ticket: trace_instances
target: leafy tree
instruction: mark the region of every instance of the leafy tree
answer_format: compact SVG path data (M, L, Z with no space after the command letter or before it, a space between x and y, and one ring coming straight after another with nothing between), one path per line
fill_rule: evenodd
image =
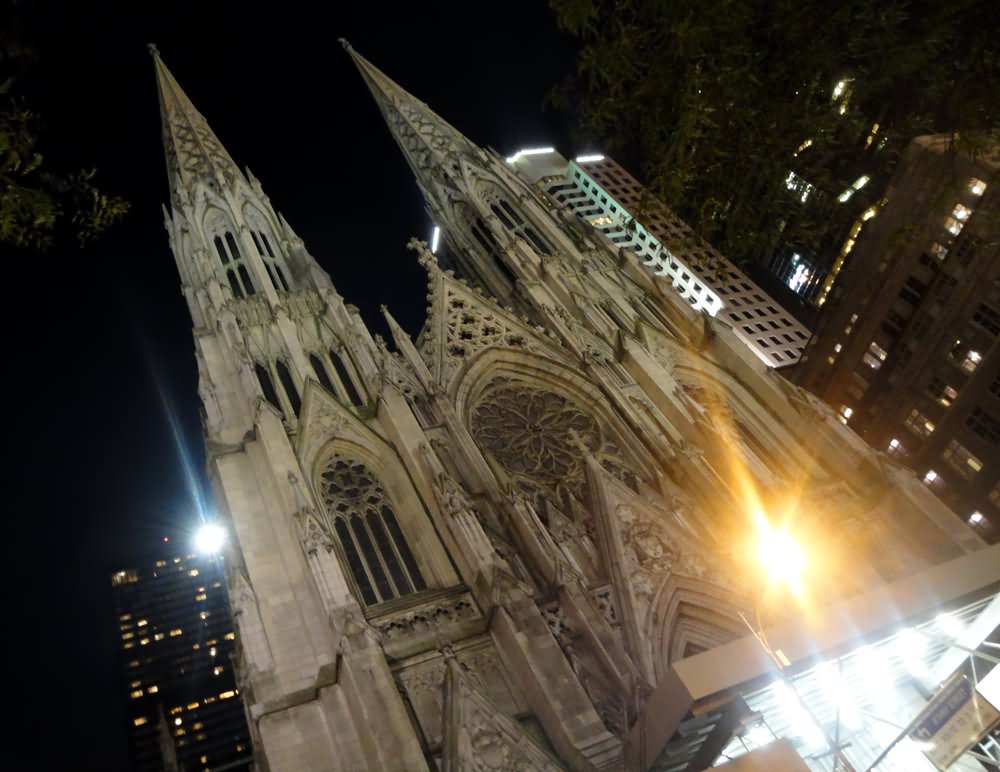
M105 194L92 183L96 171L83 169L72 171L54 169L48 164L39 146L42 123L38 114L25 105L25 99L16 92L19 81L36 61L32 49L25 45L23 33L10 5L0 26L0 97L0 243L43 250L65 231L70 231L81 244L90 241L123 217L129 204L120 198Z
M778 244L793 244L817 253L835 254L846 228L868 207L878 202L881 186L911 138L925 133L951 133L957 147L976 156L997 141L989 134L1000 126L1000 12L994 0L888 0L884 2L805 0L549 0L560 26L581 40L575 75L552 93L556 103L579 111L584 127L611 150L625 145L637 152L642 170L653 191L728 256L741 261L769 254ZM874 179L844 201L838 200L862 174Z

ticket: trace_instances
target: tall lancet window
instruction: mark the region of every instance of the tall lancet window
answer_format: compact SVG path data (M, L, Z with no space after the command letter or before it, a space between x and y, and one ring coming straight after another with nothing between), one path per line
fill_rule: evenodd
M274 288L279 291L289 291L290 287L286 277L287 273L283 266L282 256L276 252L271 239L268 234L271 230L266 217L256 208L249 206L243 211L249 227L250 234L257 251L260 256Z
M504 198L491 191L485 198L492 212L507 231L524 239L531 243L535 250L541 254L552 254L552 250L546 241L539 234L536 228Z
M355 406L360 406L364 404L364 400L361 395L345 362L335 349L330 349L330 358L336 372L337 376L350 403Z
M377 477L362 462L335 455L321 472L319 488L358 593L367 606L425 589L426 584L398 523L393 507Z
M204 226L207 238L211 240L234 297L238 299L254 295L256 289L242 253L231 222L227 216L219 209L210 209L206 216Z
M275 362L275 368L283 388L294 417L297 417L301 409L301 400L294 380L286 364L281 359Z
M282 407L269 372L264 366L259 363L255 363L255 373L265 399L274 407L278 410L282 412Z

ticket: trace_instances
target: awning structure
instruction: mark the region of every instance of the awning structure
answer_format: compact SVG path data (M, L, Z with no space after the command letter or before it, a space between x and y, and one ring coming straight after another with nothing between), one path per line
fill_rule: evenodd
M1000 655L1000 545L995 545L833 606L821 609L806 618L765 631L768 643L791 663L781 674L753 635L678 662L651 697L642 724L635 728L630 739L633 768L661 772L693 772L734 759L781 738L791 743L809 769L830 772L840 769L868 770L878 760L878 772L932 772L937 768L924 756L928 746L909 737L914 722L945 680L959 672L974 685L990 673ZM1000 742L995 735L951 765L950 769L983 771L1000 762Z

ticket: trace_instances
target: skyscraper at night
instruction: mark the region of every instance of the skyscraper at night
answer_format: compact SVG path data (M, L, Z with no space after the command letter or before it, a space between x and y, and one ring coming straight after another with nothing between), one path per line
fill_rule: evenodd
M251 769L252 753L245 715L234 673L235 633L226 593L224 572L219 557L188 554L161 557L140 566L116 571L111 577L115 622L119 637L121 688L126 706L131 758L135 772L170 770Z
M885 644L901 617L926 627L947 602L968 649L977 647L999 609L1000 559L912 475L857 439L825 404L780 376L719 311L719 297L695 279L651 271L634 249L621 249L504 158L480 147L345 44L417 183L455 271L445 269L424 241L408 244L427 275L427 323L414 340L384 311L395 350L372 333L252 176L239 168L154 50L169 187L165 226L193 323L208 465L218 515L233 535L225 566L239 632L239 697L245 700L257 751L269 772L312 770L701 770L755 748L749 739L765 714L787 739L789 753L830 758L816 732L803 736L773 692L749 706L749 687L773 675L750 619L786 617L771 638L793 668L829 650L837 657L864 638ZM785 642L797 621L789 592L806 591L807 564L818 574L807 595L817 609L855 595L871 601L866 609L807 646ZM881 724L866 718L846 727L827 705L823 730L849 744L861 769L878 755ZM892 721L919 710L921 693L901 666L882 670L902 684L886 691L899 699ZM954 671L948 642L937 642L920 664ZM347 109L342 126L374 119ZM769 587L783 599L759 614ZM748 545L776 559L759 568ZM913 591L934 582L935 598Z
M662 277L697 311L702 310L728 324L736 334L766 366L780 368L795 364L801 356L809 331L749 277L694 232L664 204L650 195L640 183L612 158L598 154L586 155L569 162L551 148L521 151L508 159L513 168L523 173L529 182L584 221L604 234L615 248L633 251L655 275Z
M957 152L946 135L918 137L908 149L889 184L881 210L854 246L852 259L830 292L820 325L794 378L834 406L845 422L876 447L913 468L929 486L963 518L993 541L1000 538L1000 265L998 258L1000 203L1000 150L995 147L975 160Z

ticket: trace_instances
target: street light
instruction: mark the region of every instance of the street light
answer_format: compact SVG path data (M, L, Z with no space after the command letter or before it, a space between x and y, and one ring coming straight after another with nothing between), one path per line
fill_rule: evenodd
M219 525L212 523L206 523L199 528L195 535L195 546L198 552L205 554L215 554L220 552L226 541L226 531Z
M806 567L806 558L804 550L787 530L773 527L762 513L757 516L758 539L757 558L771 583L776 581L788 588L797 597L801 597L803 588L802 583L802 574Z
M805 550L787 529L774 527L763 513L758 511L755 521L757 532L756 557L768 580L769 586L776 584L788 589L797 600L801 600L804 591L803 574L809 565ZM773 648L768 641L760 615L759 594L753 593L755 626L740 612L741 618L776 667L779 693L783 696L783 702L789 715L799 714L804 737L810 745L825 744L831 751L836 761L834 769L842 769L846 772L855 772L854 768L843 753L838 738L831 737L797 692L791 680L786 676L785 670L792 664L783 651Z

